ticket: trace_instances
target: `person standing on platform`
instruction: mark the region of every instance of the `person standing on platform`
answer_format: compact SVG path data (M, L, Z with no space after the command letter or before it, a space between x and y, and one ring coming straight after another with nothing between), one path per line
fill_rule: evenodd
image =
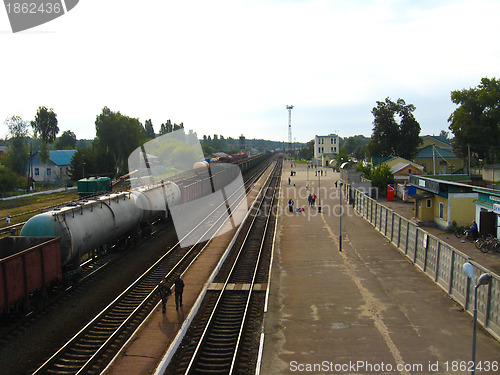
M289 199L288 203L289 211L289 212L293 213L293 207L294 203L292 199Z
M309 194L308 199L309 207L312 207L313 203L312 205L313 198L311 194Z
M176 310L178 310L179 306L183 306L182 300L183 290L183 289L185 285L183 281L180 277L180 275L179 274L175 280L174 279L175 291L175 296Z
M312 197L312 206L315 206L315 202L317 198L316 194L313 194Z
M291 183L291 180L289 176L288 181L288 185L292 184Z
M158 293L160 294L162 306L162 313L164 314L166 311L166 305L168 297L171 293L170 289L167 285L167 279L166 277L161 280L158 286Z

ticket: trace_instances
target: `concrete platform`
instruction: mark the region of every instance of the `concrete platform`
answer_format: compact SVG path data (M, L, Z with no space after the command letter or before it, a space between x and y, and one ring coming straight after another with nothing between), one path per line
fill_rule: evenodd
M339 251L340 199L334 184L340 175L329 171L318 178L313 170L301 165L295 166L296 176L290 177L290 162L286 162L282 180L281 212L271 280L269 309L265 317L265 335L261 374L440 374L462 374L471 372L461 370L460 365L466 366L471 359L472 333L472 317L464 311L424 274L420 271L363 219L346 206L342 218L342 252ZM478 329L476 361L485 367L487 361L500 361L500 344L482 329ZM317 209L308 207L307 196L310 191L319 195L323 213L318 214ZM289 213L286 206L289 198L295 200L295 207L305 207L305 212ZM476 371L476 374L499 374L491 366L488 371ZM318 194L318 185L325 189Z
M166 307L166 313L162 314L159 303L147 319L104 371L103 374L136 375L153 374L167 351L174 341L179 331L188 329L189 323L189 317L194 315L200 294L211 287L217 288L217 284L212 284L210 278L236 232L235 228L223 234L214 238L190 266L182 276L185 284L183 296L183 306L176 310L173 292L169 298ZM253 188L247 200L247 207L252 204L262 185L270 172L269 170ZM259 284L254 287L266 291L267 284ZM235 288L243 288L243 285L233 286ZM241 208L246 212L247 208Z

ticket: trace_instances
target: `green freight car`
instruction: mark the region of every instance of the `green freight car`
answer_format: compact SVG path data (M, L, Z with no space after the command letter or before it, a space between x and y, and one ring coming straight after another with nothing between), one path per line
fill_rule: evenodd
M101 193L110 192L112 187L111 184L111 179L108 177L93 177L81 179L77 181L77 187L78 193L82 196L97 194Z

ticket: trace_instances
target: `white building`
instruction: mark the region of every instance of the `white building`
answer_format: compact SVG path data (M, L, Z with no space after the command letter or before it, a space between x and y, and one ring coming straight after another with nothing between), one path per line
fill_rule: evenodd
M62 183L70 178L70 166L72 158L77 151L75 150L51 150L49 153L49 160L45 163L40 162L38 151L33 155L31 175L32 175L35 182L47 181L50 182Z
M324 136L320 135L315 135L314 144L314 157L318 165L325 166L329 165L330 161L334 159L335 155L339 155L339 136L335 134L332 134Z

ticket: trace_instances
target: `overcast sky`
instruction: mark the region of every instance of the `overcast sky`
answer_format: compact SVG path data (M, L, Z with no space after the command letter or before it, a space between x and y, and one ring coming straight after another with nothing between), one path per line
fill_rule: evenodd
M288 105L292 105L292 138L305 143L318 134L338 133L342 138L359 134L370 136L373 128L372 107L389 96L395 102L399 97L416 106L414 114L422 129L421 134L435 134L448 129L447 119L456 107L450 100L450 91L478 86L481 77L500 78L500 0L295 0L203 1L139 0L81 0L78 5L64 16L32 29L13 34L5 10L0 8L0 135L5 137L7 130L2 121L15 114L32 121L40 105L53 108L59 120L60 135L65 130L72 130L78 139L95 137L95 119L104 106L144 122L151 117L156 132L167 119L196 131L200 137L205 134L288 141Z

